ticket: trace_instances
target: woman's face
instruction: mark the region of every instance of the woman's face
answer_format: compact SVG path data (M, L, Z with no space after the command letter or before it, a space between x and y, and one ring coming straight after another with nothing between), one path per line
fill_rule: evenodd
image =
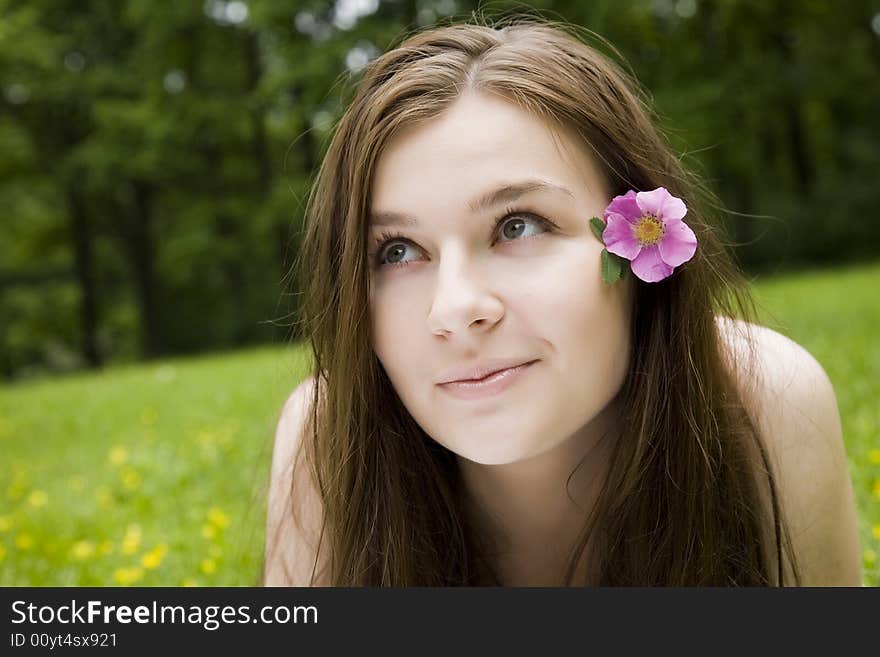
M621 388L628 365L630 276L608 287L601 279L600 256L603 246L590 231L589 218L601 215L610 198L597 166L566 131L558 141L541 121L496 96L471 94L460 98L442 116L399 133L381 154L373 183L369 236L370 266L370 305L373 348L403 404L428 435L461 457L483 464L507 464L533 457L588 431ZM538 361L523 370L501 392L463 400L439 385L450 371L491 359L512 359L517 362ZM497 204L476 207L478 200L501 188L518 186L526 182L546 182L520 194L509 190ZM379 245L382 230L404 236ZM380 224L405 215L412 223Z

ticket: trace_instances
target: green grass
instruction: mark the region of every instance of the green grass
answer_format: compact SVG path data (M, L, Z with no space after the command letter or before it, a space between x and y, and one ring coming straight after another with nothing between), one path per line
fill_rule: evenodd
M263 549L265 493L274 427L283 399L306 372L307 361L301 348L271 348L108 369L104 372L0 387L0 585L252 585L258 581ZM878 557L880 550L880 372L880 265L843 270L807 272L756 283L756 292L766 310L763 321L806 347L827 370L837 394L859 512L866 585L880 584Z
M0 585L252 585L258 581L263 549L265 490L275 422L285 397L307 369L301 350L275 348L148 364L0 389L0 449L3 453L0 486Z

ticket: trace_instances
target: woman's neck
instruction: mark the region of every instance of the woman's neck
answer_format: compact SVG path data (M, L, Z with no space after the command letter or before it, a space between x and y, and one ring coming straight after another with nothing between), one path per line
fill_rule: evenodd
M611 403L596 418L567 440L552 449L523 461L501 465L485 465L457 457L466 494L474 508L475 516L494 548L492 557L503 585L561 585L568 557L579 537L597 498L618 433L614 423L618 408Z

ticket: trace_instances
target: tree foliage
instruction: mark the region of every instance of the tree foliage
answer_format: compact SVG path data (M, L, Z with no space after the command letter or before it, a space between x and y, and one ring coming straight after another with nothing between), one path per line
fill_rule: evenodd
M101 365L106 362L235 346L287 338L298 305L285 276L296 249L303 208L327 135L363 65L415 28L443 19L469 17L475 5L461 0L308 1L272 0L177 2L94 0L0 0L0 270L0 372L7 377ZM827 0L647 0L575 2L532 3L547 16L587 26L613 44L652 95L664 129L684 158L706 176L723 203L738 259L753 270L876 257L880 241L870 196L880 172L880 142L873 114L880 105L880 13L866 0L838 3ZM493 2L480 8L485 16L530 10L522 3Z

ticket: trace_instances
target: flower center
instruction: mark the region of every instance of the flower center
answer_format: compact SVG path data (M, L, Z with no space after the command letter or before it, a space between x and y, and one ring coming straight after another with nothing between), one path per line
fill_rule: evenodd
M641 246L650 246L655 244L661 240L665 233L665 226L655 215L646 214L641 217L639 221L635 225L633 231Z

